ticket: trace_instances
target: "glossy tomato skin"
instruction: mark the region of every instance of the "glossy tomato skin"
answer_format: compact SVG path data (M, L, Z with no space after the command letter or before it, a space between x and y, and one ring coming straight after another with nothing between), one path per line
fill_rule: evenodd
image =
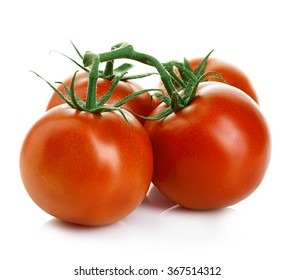
M243 92L234 87L218 82L208 82L199 86L196 97L186 108L173 113L162 120L156 121L148 121L144 124L153 145L154 163L153 183L163 194L176 203L190 209L206 210L220 208L235 204L250 195L260 184L265 174L270 160L271 142L269 128L257 104ZM162 103L151 115L156 115L166 107Z
M147 92L133 99L125 104L124 107L129 109L139 115L148 116L151 112L156 106L152 101L150 93ZM138 84L132 81L120 81L116 87L111 97L106 103L113 104L119 101L134 92L138 91L143 89ZM88 82L88 72L78 72L75 79L75 85L74 90L76 95L85 101L87 92ZM112 86L112 81L105 79L100 78L97 82L97 86L96 95L97 100L103 96L108 90ZM59 97L57 93L53 93L47 105L46 111L56 106L64 103L64 101ZM68 77L63 83L69 88L73 77ZM56 88L64 95L65 95L64 87L60 85ZM145 119L138 117L136 118L143 124Z
M240 89L252 98L255 102L259 104L259 100L255 89L251 81L245 73L241 69L234 65L218 58L213 57L209 57L206 66L206 71L214 71L219 72L228 84L232 86L236 87ZM204 58L195 58L188 60L188 62L193 72L203 59ZM209 81L216 81L220 82L220 79L212 79Z
M152 178L153 158L151 143L143 126L130 114L125 112L131 125L128 125L118 112L111 112L94 115L90 113L75 110L65 105L59 105L46 113L29 131L22 146L20 157L20 169L23 182L28 193L36 204L46 212L62 220L73 223L90 226L106 225L120 220L134 210L144 199Z

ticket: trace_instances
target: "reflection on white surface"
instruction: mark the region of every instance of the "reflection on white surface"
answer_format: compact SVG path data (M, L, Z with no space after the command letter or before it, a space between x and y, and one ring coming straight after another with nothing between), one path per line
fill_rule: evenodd
M119 222L107 226L97 227L87 227L74 225L52 218L40 228L46 234L58 234L65 237L68 240L72 239L81 244L94 243L112 244L112 245L124 243L128 244L143 243L146 247L150 243L174 242L184 244L192 244L203 247L225 242L229 238L231 242L234 234L235 235L238 228L237 221L237 211L229 208L212 211L194 211L183 208L175 204L166 198L155 188L152 186L148 195L141 205L132 213Z
M192 240L204 245L216 243L220 241L222 242L226 242L226 238L231 236L235 230L234 224L235 224L237 215L236 211L230 208L226 208L218 210L210 211L196 211L185 209L179 206L175 206L163 212L160 217L164 222L167 229L170 230L173 228L173 234L177 235L182 238L188 242Z
M48 221L42 226L42 230L46 231L49 230L53 230L61 232L65 232L63 233L74 236L85 236L90 237L91 235L97 237L104 235L110 238L112 237L112 233L115 232L122 231L126 226L124 222L120 221L116 223L107 226L93 227L87 227L79 225L72 224L55 218L53 218Z

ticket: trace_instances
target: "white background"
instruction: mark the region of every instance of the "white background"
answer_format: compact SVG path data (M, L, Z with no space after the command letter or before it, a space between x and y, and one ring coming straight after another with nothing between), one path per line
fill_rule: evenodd
M1 227L0 236L0 279L121 279L114 277L74 276L74 270L77 266L108 268L116 267L155 268L166 271L168 266L221 266L223 276L210 276L214 279L293 279L293 192L294 182L293 175L294 139L293 135L294 105L293 75L294 51L292 1L188 1L135 1L128 0L96 1L48 1L1 1L0 11L1 41L0 45L1 69L1 102L0 117L1 125L0 168L1 176L0 199ZM263 111L271 128L273 145L271 163L263 182L254 194L237 205L214 212L193 212L173 207L153 191L149 198L129 216L114 225L98 228L83 228L62 223L43 212L31 201L22 184L19 173L18 161L21 144L28 129L43 113L52 90L28 70L33 69L51 81L65 79L77 67L56 53L49 54L49 50L57 50L75 57L70 39L83 51L90 50L100 52L108 50L115 43L126 41L133 44L137 50L152 54L162 61L206 55L212 49L216 50L213 55L236 64L248 74L257 89ZM170 276L163 273L155 277L142 277L142 279L209 279L209 276ZM123 279L140 279L132 275Z

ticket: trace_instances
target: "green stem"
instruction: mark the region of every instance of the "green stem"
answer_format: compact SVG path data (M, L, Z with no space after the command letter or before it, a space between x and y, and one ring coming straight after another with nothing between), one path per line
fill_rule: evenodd
M86 104L86 108L87 110L91 110L95 108L96 104L96 87L97 81L99 77L99 64L100 62L99 55L96 55L94 58L93 63L91 69L89 73L89 80L87 92Z
M136 52L134 51L131 56L130 58L139 61L147 61L147 64L150 64L149 63L156 68L161 77L161 79L170 97L176 91L172 82L171 77L170 75L159 61L155 58L149 55L142 53Z
M104 72L103 74L107 77L108 76L113 76L113 72L114 68L113 70L114 61L112 60L111 60L107 62L105 67Z
M169 95L172 96L173 93L176 92L170 76L168 72L160 62L155 58L147 54L138 52L133 49L133 46L126 43L122 43L117 45L112 48L112 51L99 54L100 60L100 62L104 62L124 58L138 61L145 64L150 65L156 68L161 77L163 83Z

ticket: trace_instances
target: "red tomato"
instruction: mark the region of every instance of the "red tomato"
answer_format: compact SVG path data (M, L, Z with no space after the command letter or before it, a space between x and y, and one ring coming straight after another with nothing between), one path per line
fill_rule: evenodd
M215 82L208 82L199 86L196 96L188 106L181 110L177 111L158 121L146 121L145 126L153 146L154 164L153 183L163 194L176 203L191 209L212 209L225 207L237 203L252 193L262 181L269 163L271 147L270 132L267 124L257 104L243 92L236 88L223 83ZM166 105L162 103L154 111L151 115L156 115L165 109Z
M20 153L20 168L22 179L28 193L36 204L48 213L60 219L73 223L92 226L110 224L124 217L134 210L144 199L152 178L153 158L151 143L144 128L132 114L125 112L130 124L129 126L118 111L99 114L93 114L73 109L66 105L59 105L46 113L31 129L25 139Z
M215 71L220 73L229 85L239 88L252 98L256 103L259 103L257 95L255 90L251 82L247 76L244 72L234 65L214 57L209 57L207 63L205 71ZM204 58L195 58L188 61L193 72L203 59ZM213 79L209 81L221 81L218 79Z
M125 104L124 107L129 109L134 112L140 115L147 116L151 113L151 111L157 106L152 102L151 95L147 92L133 99ZM109 104L113 104L119 101L134 92L138 91L143 89L139 85L132 81L121 81L114 90L113 94L107 103ZM85 101L87 92L88 84L88 72L78 72L75 81L75 85L74 90L76 95ZM107 80L102 78L97 80L97 90L96 92L97 100L103 96L108 90L112 86L112 81ZM64 103L64 101L59 97L57 93L53 93L53 94L47 106L46 111L56 106ZM68 77L63 83L69 88L73 77ZM64 87L60 85L56 88L64 95L65 95ZM136 118L142 123L144 123L144 119L139 117Z
M259 101L254 87L246 74L241 70L234 65L214 57L209 57L207 61L207 65L206 66L205 71L215 71L221 74L225 81L230 85L240 89L248 95L259 105ZM188 60L191 69L193 72L204 58L196 58ZM158 87L164 91L166 90L161 80ZM209 80L212 81L222 82L220 79L217 78ZM175 74L179 75L178 71L175 67ZM162 103L159 100L158 103Z

